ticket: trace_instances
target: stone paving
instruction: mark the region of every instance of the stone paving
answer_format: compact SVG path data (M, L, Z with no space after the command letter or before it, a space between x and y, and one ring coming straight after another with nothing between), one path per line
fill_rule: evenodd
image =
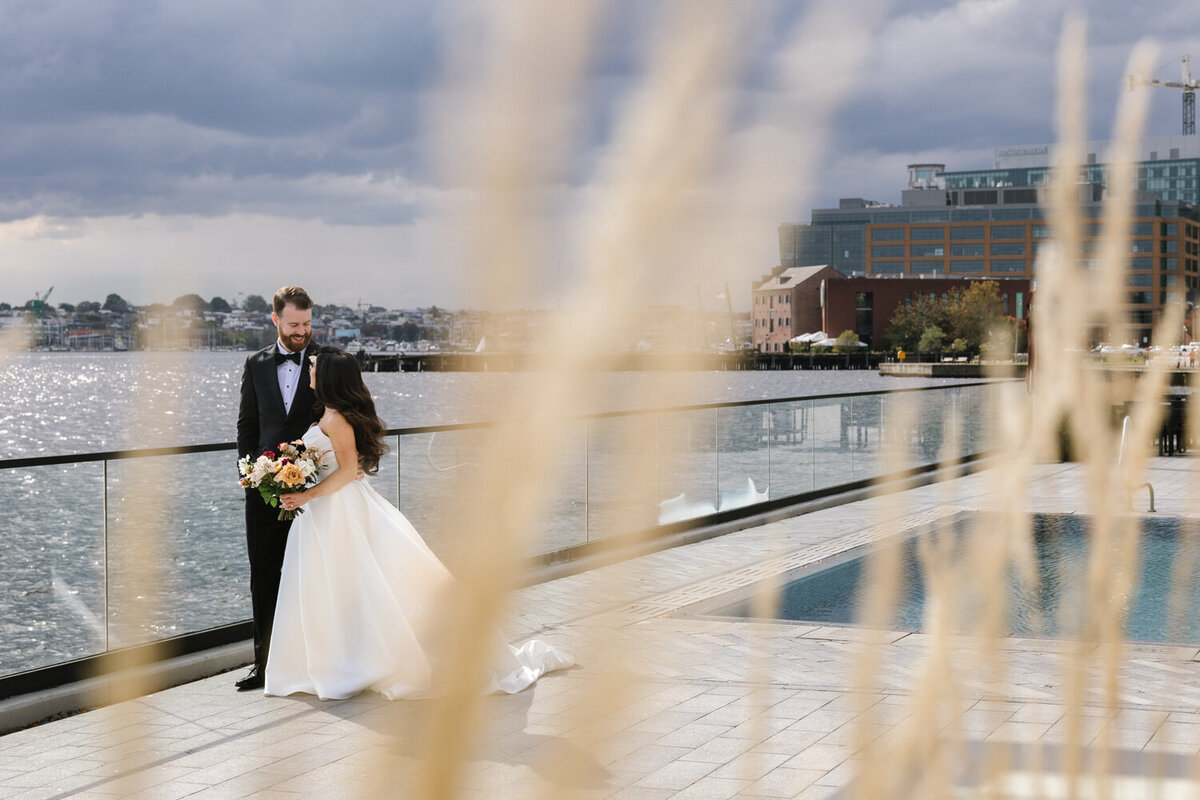
M926 634L783 622L753 622L688 613L711 599L873 541L880 536L1000 505L985 470L966 477L812 512L532 586L518 593L507 631L515 641L535 635L574 650L580 665L548 676L522 695L490 697L456 796L467 798L610 798L614 800L666 800L670 798L824 798L845 796L872 743L899 742L921 722L914 695L931 648ZM0 737L0 798L316 798L415 797L430 702L387 702L369 693L346 701L270 697L233 691L240 672L224 674ZM955 724L969 748L962 767L979 761L992 743L1037 744L1040 759L1066 758L1071 741L1110 742L1120 751L1116 771L1165 773L1155 787L1193 797L1192 768L1200 751L1200 668L1198 647L1130 645L1124 653L1119 705L1106 707L1099 682L1078 688L1078 714L1071 713L1062 665L1074 646L1062 640L1010 638L999 646L1001 668L963 677ZM1066 463L1036 466L1028 511L1074 513L1086 510L1083 467ZM1184 517L1196 465L1188 458L1157 458L1150 469L1159 516ZM1002 797L1058 796L1018 761ZM868 647L879 668L869 689L856 689L856 674ZM1140 797L1141 778L1122 778L1124 796ZM880 526L885 511L896 522Z

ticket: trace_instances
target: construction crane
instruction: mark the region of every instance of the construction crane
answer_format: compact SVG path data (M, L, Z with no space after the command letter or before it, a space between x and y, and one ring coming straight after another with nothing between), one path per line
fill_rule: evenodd
M29 306L31 313L38 318L44 318L47 307L46 301L52 292L54 287L52 286L44 294L40 295L35 291L35 298L29 302Z
M1131 91L1138 85L1155 86L1170 88L1183 89L1182 110L1182 135L1195 135L1195 90L1200 87L1200 81L1193 79L1190 70L1190 55L1184 55L1180 57L1181 64L1182 82L1156 80L1133 75L1128 75L1129 87Z

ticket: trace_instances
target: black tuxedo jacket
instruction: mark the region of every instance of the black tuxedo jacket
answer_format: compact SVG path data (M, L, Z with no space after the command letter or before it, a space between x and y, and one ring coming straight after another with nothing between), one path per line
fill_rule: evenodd
M277 345L273 342L270 346L248 357L243 372L237 430L238 456L248 455L254 458L268 450L276 450L279 443L301 438L313 422L312 411L316 396L310 386L310 362L308 356L314 349L310 343L301 364L301 377L291 407L290 413L286 413L279 385L275 356Z

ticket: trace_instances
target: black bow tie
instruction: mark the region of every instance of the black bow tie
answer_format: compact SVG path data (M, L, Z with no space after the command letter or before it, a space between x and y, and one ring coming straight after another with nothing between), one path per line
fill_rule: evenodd
M298 365L301 365L302 353L300 352L282 353L277 350L275 354L275 363L277 366L285 361L289 360Z

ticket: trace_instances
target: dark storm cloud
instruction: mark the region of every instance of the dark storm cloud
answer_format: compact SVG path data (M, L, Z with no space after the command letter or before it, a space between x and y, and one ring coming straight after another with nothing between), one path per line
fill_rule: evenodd
M430 6L389 2L299 3L101 3L87 2L9 3L0 12L0 162L0 217L10 219L33 213L70 216L148 212L219 214L256 199L262 188L315 175L360 175L412 170L417 160L413 142L418 123L418 93L438 61ZM200 181L228 184L226 195L195 190ZM323 216L302 197L293 214ZM398 220L410 213L402 202L393 209ZM370 216L375 223L390 216L382 207Z
M215 216L238 211L374 225L409 222L435 190L436 180L421 151L424 99L442 77L443 42L476 35L470 3L452 12L436 0L240 1L12 0L0 5L0 221L34 216L83 217L152 213ZM885 164L909 154L987 152L993 146L1053 139L1054 61L1066 0L902 0L893 6L856 93L845 98L834 135L830 175L853 185L823 186L824 200L896 187L881 199L896 199L901 176L855 176L843 163L862 152ZM583 185L621 115L622 101L639 79L646 42L658 28L659 4L619 0L605 4L587 83L579 90L580 142L568 180ZM1107 0L1086 4L1093 50L1091 111L1094 136L1107 136L1125 60L1134 41L1147 34L1163 40L1164 77L1177 78L1177 58L1198 26L1196 4L1173 0L1149 7ZM750 120L772 62L802 6L785 2L746 35L740 113ZM1176 133L1178 95L1164 91L1154 101L1152 133ZM953 170L990 164L948 164Z

